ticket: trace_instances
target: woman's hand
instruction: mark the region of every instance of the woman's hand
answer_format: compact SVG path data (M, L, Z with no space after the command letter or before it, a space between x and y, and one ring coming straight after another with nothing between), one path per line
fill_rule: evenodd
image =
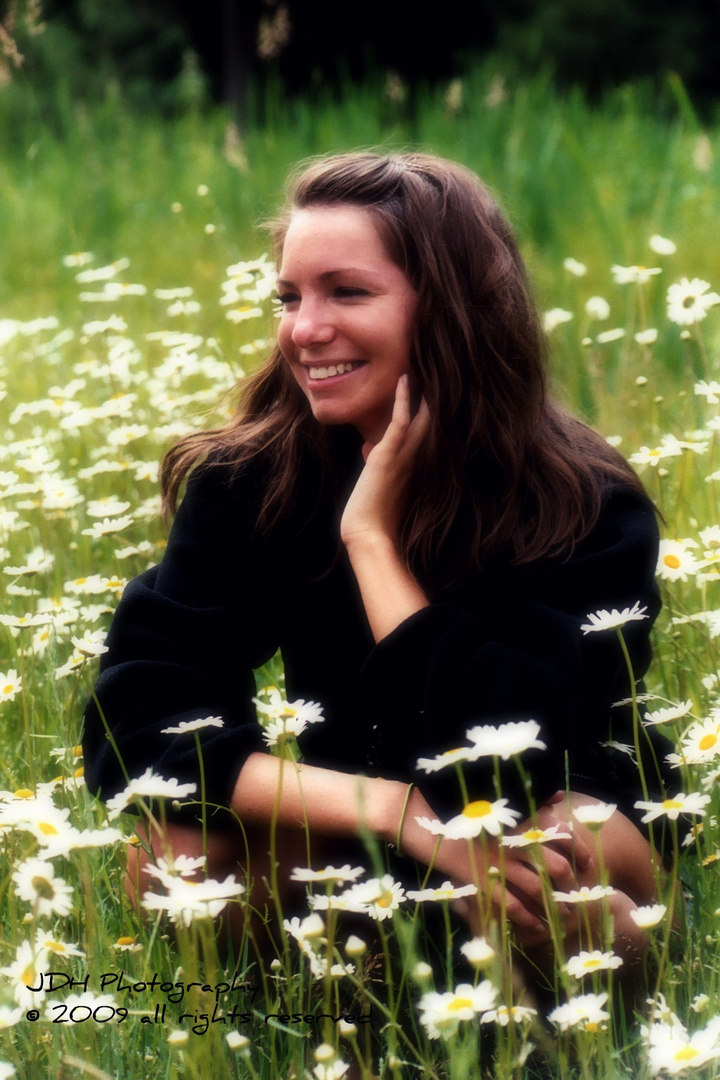
M408 379L404 374L398 382L391 421L382 439L376 444L366 443L363 447L365 465L349 498L341 520L341 534L358 584L369 625L376 642L387 636L405 620L429 604L429 600L400 553L399 538L404 497L417 451L429 428L429 410L423 399L415 418L411 417Z
M403 499L416 454L429 428L430 413L424 398L415 416L411 416L408 376L402 375L397 385L391 421L382 439L376 444L366 442L362 449L365 465L357 481L344 510L340 526L341 538L347 547L365 539L386 538L397 547L401 523L400 518Z
M456 911L469 922L474 934L483 932L488 918L499 923L503 918L512 924L515 941L524 947L533 947L552 940L546 909L549 890L570 891L591 869L593 860L590 848L578 838L562 839L528 849L502 846L495 837L482 837L473 841L443 840L437 847L436 838L416 823L416 817L436 817L419 791L415 787L408 803L402 837L402 850L447 876L456 884L476 884L479 890L478 897L469 897L457 902ZM532 826L547 829L558 824L567 833L567 816L555 804L547 804L538 811L533 822L527 821L512 831L520 834ZM576 914L571 905L552 903L563 932L573 926ZM541 864L544 868L545 882L538 869ZM502 867L502 877L495 872Z

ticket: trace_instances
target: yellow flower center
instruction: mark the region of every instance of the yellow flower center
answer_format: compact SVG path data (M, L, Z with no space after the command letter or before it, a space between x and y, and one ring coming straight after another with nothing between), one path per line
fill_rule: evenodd
M46 836L52 836L59 835L59 830L55 826L50 823L46 822L39 822L38 827L41 833Z
M36 973L33 965L29 965L24 971L20 977L20 981L27 986L29 986L30 982L34 982L36 977Z
M588 958L583 962L583 967L588 970L592 970L596 969L602 965L602 961L597 958Z
M585 1030L589 1032L598 1032L600 1029L600 1025L596 1022L591 1021L587 1021L585 1025Z
M689 1045L687 1045L674 1054L673 1060L678 1061L690 1061L699 1055L700 1051Z
M448 1011L459 1011L465 1009L472 1009L472 1001L467 998L457 998L448 1004Z
M537 841L545 838L545 834L543 830L539 829L530 829L523 834L524 838L525 838L531 841Z
M465 806L462 812L463 816L471 818L477 818L487 816L492 810L492 803L486 800L478 800L472 802Z
M662 804L663 810L668 811L674 809L682 810L683 803L677 800L673 799L665 799Z
M47 940L42 944L53 952L57 954L62 954L66 952L66 948L64 943L50 940Z
M8 682L2 689L2 694L8 695L12 693L15 689L14 684Z
M117 939L116 944L120 946L128 946L134 944L134 938L127 936L122 936Z
M23 799L29 799L34 797L34 793L32 790L25 788L17 789L14 794L16 798Z
M386 890L382 895L376 902L377 906L384 908L388 908L393 904L394 894L390 890Z
M681 562L679 558L675 555L671 554L664 555L663 561L666 566L671 569L677 569L681 567Z
M444 752L439 756L446 757L461 752L462 748L453 748L455 749L450 749Z
M698 745L700 750L705 751L710 749L715 746L718 741L718 736L715 734L707 734L701 738Z
M73 776L76 778L80 778L84 776L84 767L81 766L74 771Z

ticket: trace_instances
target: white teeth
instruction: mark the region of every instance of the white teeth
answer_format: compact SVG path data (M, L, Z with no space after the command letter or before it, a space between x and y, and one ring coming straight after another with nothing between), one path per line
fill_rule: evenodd
M347 373L355 369L359 365L355 362L342 363L325 367L309 367L309 374L311 379L316 380L320 380Z

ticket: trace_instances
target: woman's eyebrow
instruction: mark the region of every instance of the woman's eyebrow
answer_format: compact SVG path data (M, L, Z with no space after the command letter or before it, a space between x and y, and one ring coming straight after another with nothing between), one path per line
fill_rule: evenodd
M318 276L320 280L325 280L348 273L355 273L374 277L378 276L378 272L369 268L350 266L341 268L328 270L323 272ZM277 278L277 285L285 287L289 286L293 284L289 279Z

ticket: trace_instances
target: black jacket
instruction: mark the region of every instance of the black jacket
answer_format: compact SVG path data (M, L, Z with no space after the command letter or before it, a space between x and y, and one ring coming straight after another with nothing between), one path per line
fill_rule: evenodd
M161 564L129 583L112 622L95 694L130 777L151 766L160 776L199 781L195 737L161 733L166 726L211 715L223 717L224 727L201 732L208 801L227 806L240 769L250 752L265 749L252 700L255 689L252 671L282 648L288 698L319 701L326 717L299 737L305 761L338 769L416 780L439 816L458 812L458 783L451 769L429 776L416 770L416 760L462 744L469 725L524 719L537 719L547 749L528 752L522 757L536 803L564 787L614 801L637 819L632 803L643 796L637 770L628 754L601 745L607 741L634 744L631 710L611 706L630 692L626 665L615 631L583 634L581 627L599 609L646 606L648 619L627 623L624 632L637 680L643 676L651 659L649 632L660 606L655 580L658 538L654 510L644 495L621 485L609 491L598 525L569 557L474 573L460 586L405 621L377 645L373 641L351 567L338 542L338 513L311 470L298 485L295 508L266 540L253 535L265 469L260 460L233 479L226 465L201 466L191 477ZM94 700L86 707L84 744L88 787L106 799L124 787L124 775ZM638 731L644 770L651 793L660 794L669 743L653 728ZM527 810L527 793L514 761L501 765L502 792L517 809ZM491 760L465 767L471 795L495 797Z

